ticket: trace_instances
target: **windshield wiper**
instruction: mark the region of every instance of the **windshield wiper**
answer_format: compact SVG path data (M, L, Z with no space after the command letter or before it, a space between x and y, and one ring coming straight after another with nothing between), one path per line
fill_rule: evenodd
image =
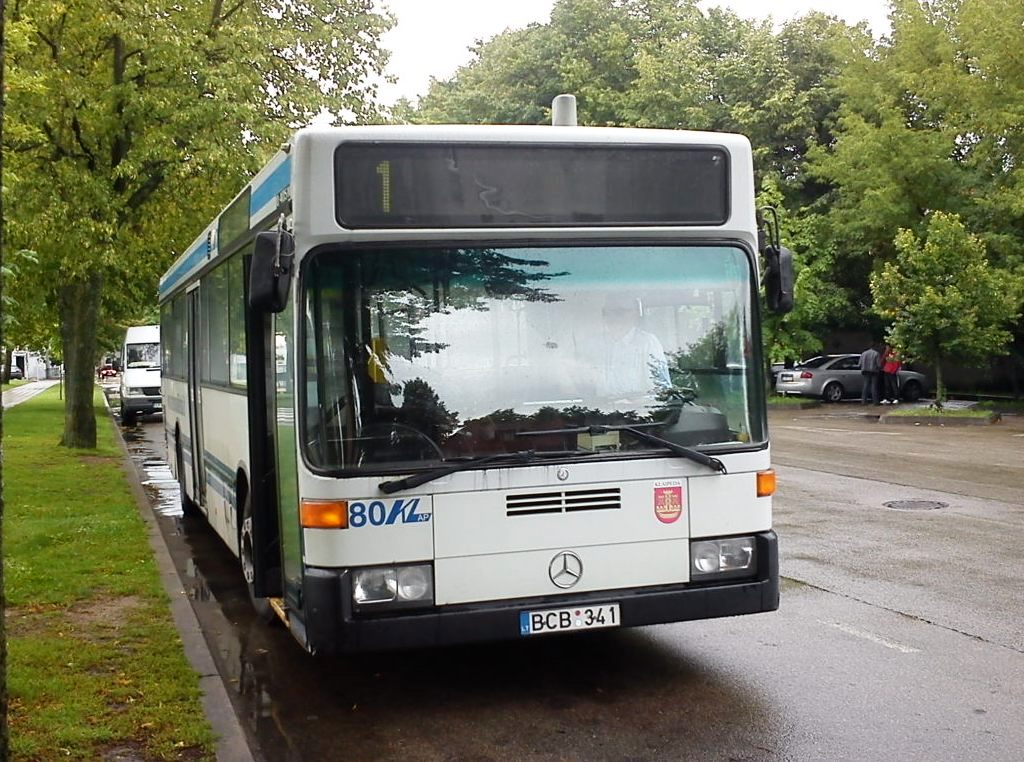
M493 462L510 461L517 461L523 463L555 457L578 454L592 454L588 451L580 450L552 451L542 451L527 450L523 451L498 453L486 456L474 457L449 463L443 466L399 479L381 482L377 487L386 494L391 494L398 491L412 488L457 472L467 470Z
M723 474L727 474L727 469L722 461L693 449L670 441L631 426L624 426L620 427L613 427L617 430L625 431L638 439L663 446L675 454L679 455L719 472Z
M624 425L597 425L586 427L579 427L540 431L528 431L518 432L515 436L531 436L561 434L577 434L586 433L593 436L615 431L623 431L642 441L662 446L674 454L681 456L723 474L727 474L727 469L722 461L691 448L670 441L649 433L638 426ZM640 424L640 426L649 427L658 426L663 424Z

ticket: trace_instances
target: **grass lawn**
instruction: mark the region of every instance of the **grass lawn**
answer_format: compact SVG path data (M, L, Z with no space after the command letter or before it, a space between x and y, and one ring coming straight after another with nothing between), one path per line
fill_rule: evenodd
M767 403L769 407L790 407L794 408L809 404L820 402L817 398L808 397L796 395L769 394L767 397Z
M976 407L991 411L1014 414L1024 414L1024 401L1020 400L1004 400L998 401L993 400L989 401L980 401Z
M955 409L945 408L938 410L932 407L914 407L908 408L902 407L884 410L885 416L933 418L937 419L948 418L971 418L986 419L992 416L992 410L966 409Z
M124 474L124 459L97 387L98 448L93 451L75 451L58 446L65 415L56 387L4 412L4 531L7 608L9 715L14 760L78 759L214 760L214 736L201 708L198 676L187 663L168 606L142 520Z

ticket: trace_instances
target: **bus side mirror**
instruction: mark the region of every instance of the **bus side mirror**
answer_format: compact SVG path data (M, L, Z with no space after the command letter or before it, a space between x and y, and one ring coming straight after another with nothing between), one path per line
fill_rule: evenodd
M294 239L289 232L279 231L257 233L255 244L255 248L250 269L248 301L251 308L258 311L277 313L282 311L286 305L288 293L293 272L294 252Z
M763 279L767 304L770 310L778 314L784 314L790 312L794 306L794 269L791 251L784 247L771 245L764 248L765 270Z

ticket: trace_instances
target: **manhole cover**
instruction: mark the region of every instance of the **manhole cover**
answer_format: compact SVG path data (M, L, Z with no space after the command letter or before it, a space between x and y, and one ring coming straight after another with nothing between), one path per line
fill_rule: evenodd
M896 500L886 502L882 505L886 507L897 510L921 511L926 510L935 510L948 507L948 504L939 501L923 500Z

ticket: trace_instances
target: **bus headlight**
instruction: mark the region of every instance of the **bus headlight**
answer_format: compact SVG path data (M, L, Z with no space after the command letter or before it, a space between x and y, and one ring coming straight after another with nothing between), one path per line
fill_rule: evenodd
M394 568L381 568L377 569L362 569L353 573L353 600L358 605L384 603L394 601L397 595L397 576Z
M429 566L413 566L411 567L398 567L397 572L397 582L398 600L420 601L426 598L432 599L432 583Z
M355 607L383 607L426 606L433 605L432 566L425 564L418 565L379 567L352 570L352 594Z
M690 545L691 577L694 581L712 578L750 576L756 569L756 542L754 537L740 537L709 540L692 541Z

